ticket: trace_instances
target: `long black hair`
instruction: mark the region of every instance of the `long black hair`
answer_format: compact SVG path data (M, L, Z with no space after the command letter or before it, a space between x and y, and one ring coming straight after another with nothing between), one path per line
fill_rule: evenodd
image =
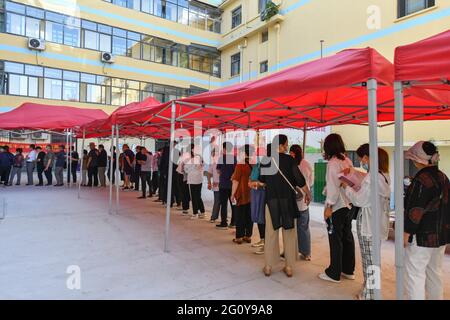
M294 158L297 164L297 165L301 165L300 164L303 159L303 151L300 145L299 145L296 144L291 146L289 152L295 153L294 154Z
M342 138L339 134L334 133L329 135L325 138L324 145L324 152L325 160L329 160L334 156L340 160L344 160L345 158L346 148L345 150L345 145Z

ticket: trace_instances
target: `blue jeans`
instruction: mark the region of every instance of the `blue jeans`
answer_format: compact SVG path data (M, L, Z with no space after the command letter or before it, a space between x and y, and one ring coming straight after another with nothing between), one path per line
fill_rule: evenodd
M311 254L311 235L309 225L310 218L309 209L300 212L300 216L297 220L297 235L298 239L299 251L302 255L306 256L310 256Z

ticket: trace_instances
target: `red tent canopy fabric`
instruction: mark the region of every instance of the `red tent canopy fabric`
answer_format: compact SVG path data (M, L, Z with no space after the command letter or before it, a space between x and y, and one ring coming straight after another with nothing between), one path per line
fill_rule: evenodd
M6 113L0 114L0 129L9 130L46 130L61 131L65 129L69 129L79 127L94 120L100 119L104 119L108 116L104 111L97 109L77 108L73 107L49 105L30 103L25 103L20 106Z
M450 29L444 32L418 42L396 48L395 53L395 79L398 81L413 81L428 82L449 81L450 77Z

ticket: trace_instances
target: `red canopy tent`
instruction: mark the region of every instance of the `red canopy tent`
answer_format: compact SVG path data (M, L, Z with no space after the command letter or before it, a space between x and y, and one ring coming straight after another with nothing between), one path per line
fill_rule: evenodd
M9 112L0 114L0 129L9 130L43 130L62 131L66 129L70 129L82 126L85 124L94 120L107 118L107 114L103 111L99 109L90 109L61 106L49 105L30 103L25 103Z
M395 95L395 197L396 219L396 257L397 279L397 299L403 299L403 237L404 227L403 223L404 215L403 192L404 154L404 139L403 130L404 120L412 120L406 113L408 97L412 95L442 104L437 110L434 106L416 109L418 116L412 119L450 119L450 113L448 107L450 100L450 30L415 43L395 48L395 81L394 85Z

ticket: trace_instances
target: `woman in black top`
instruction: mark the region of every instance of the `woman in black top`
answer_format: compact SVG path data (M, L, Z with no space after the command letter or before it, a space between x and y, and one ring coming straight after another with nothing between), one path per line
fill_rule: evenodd
M280 260L279 244L278 242L279 236L278 231L282 229L285 258L285 266L283 270L288 277L292 277L293 266L298 257L297 250L296 225L295 220L299 212L297 205L297 186L305 193L304 201L309 203L310 199L310 191L306 184L305 178L301 173L295 161L290 155L286 154L288 150L288 138L284 135L278 135L273 139L272 146L272 157L267 157L262 160L260 181L266 185L266 223L265 246L265 266L263 271L266 276L271 276L272 267Z

